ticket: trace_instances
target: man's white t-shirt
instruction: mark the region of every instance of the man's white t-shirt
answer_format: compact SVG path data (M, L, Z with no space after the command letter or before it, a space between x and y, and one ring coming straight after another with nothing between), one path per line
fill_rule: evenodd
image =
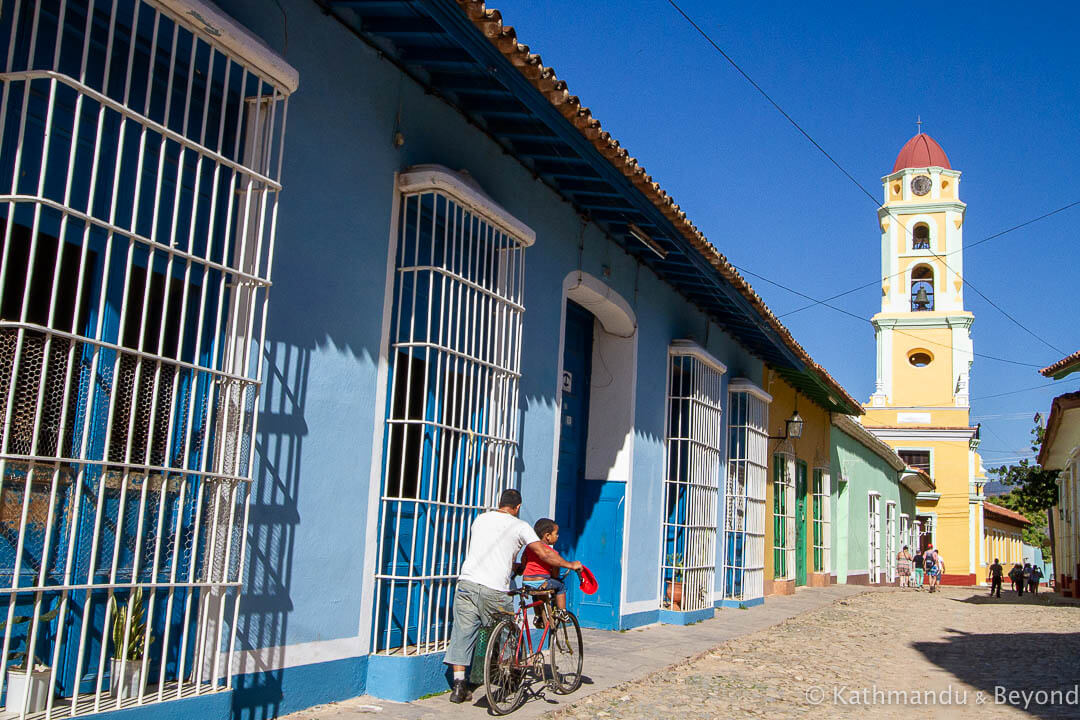
M491 589L503 591L509 590L509 582L515 558L524 546L540 540L531 526L511 514L497 511L488 511L478 516L472 524L470 541L459 579L471 581Z

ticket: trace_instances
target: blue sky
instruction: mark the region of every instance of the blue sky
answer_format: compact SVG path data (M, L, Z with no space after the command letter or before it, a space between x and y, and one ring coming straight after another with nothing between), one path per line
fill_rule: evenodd
M735 3L682 0L681 7L876 198L901 146L915 133L917 114L962 175L961 196L968 206L963 236L966 245L1080 199L1074 172L1080 157L1080 53L1075 53L1080 8L998 3L933 5L868 3ZM820 299L875 280L881 274L875 204L821 155L663 0L628 0L616 3L500 0L491 3L596 116L668 191L710 239L735 265ZM1076 306L1080 205L965 252L965 276L978 289L1058 351L1025 332L968 287L965 304L975 314L974 351L1042 367L1080 348ZM1046 384L1035 368L977 357L972 373L972 418L983 423L984 465L1027 453L1031 418L1037 409L1047 413L1052 396L1079 386L1074 376L1050 388L986 397ZM874 386L875 350L871 325L821 306L782 318L798 339L859 401L866 401ZM749 274L748 279L778 315L805 306L806 300ZM832 302L865 319L880 309L880 291L873 286Z

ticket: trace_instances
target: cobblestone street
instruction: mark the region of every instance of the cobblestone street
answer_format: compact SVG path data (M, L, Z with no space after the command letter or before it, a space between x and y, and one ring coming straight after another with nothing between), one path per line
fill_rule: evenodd
M1080 679L1080 607L1063 605L1049 594L1018 599L1013 592L993 601L981 590L948 588L939 593L903 591L858 595L784 621L774 627L732 640L695 659L596 694L554 715L563 718L615 718L840 717L868 716L890 718L1080 717L1075 691L1055 706L1039 695L1014 695L1018 708L1000 703L1002 691L1032 692L1073 690Z

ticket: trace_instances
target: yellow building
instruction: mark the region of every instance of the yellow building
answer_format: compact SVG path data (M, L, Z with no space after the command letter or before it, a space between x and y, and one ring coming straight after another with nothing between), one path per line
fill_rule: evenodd
M984 580L986 564L983 521L983 479L978 454L978 428L970 426L968 384L973 352L970 330L975 316L964 308L962 234L966 206L959 197L960 172L952 169L946 154L932 138L920 132L903 146L891 173L883 178L884 204L878 211L881 240L881 311L872 318L877 344L876 388L865 408L864 426L895 449L908 465L929 472L937 489L917 495L917 521L922 549L933 543L945 559L944 583L969 585Z
M1021 513L984 501L984 555L991 564L996 558L1004 567L1006 575L1014 564L1024 564L1022 531L1031 524Z

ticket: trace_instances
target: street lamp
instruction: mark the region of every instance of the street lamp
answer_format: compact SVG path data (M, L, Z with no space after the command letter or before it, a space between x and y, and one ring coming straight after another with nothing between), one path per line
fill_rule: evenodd
M785 421L785 434L782 436L769 436L769 439L793 439L797 440L801 438L804 425L804 421L797 411L793 413L792 417Z

